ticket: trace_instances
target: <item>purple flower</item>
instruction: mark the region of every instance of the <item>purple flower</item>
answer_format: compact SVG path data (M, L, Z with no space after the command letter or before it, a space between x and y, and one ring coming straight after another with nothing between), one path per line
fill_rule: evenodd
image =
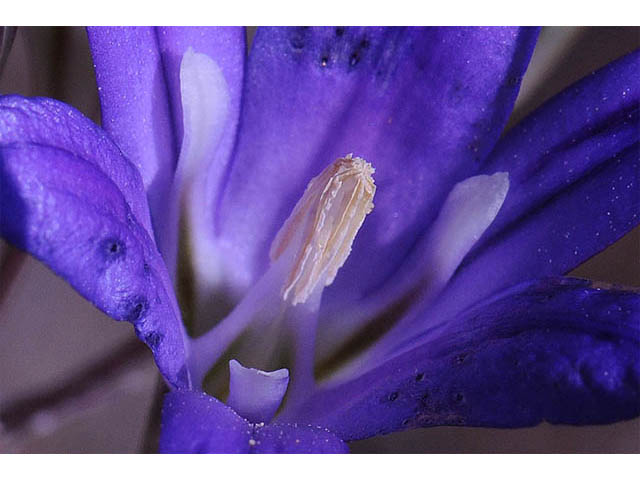
M503 133L538 33L530 28L271 28L258 30L248 59L242 28L90 28L89 32L102 108L102 130L71 107L47 98L0 97L0 233L10 242L39 258L113 319L131 321L139 338L149 346L171 391L165 398L160 449L166 452L344 452L345 442L404 429L438 425L521 427L542 422L577 424L609 423L638 416L640 410L639 295L562 276L638 225L639 52L619 59L557 95L508 132Z

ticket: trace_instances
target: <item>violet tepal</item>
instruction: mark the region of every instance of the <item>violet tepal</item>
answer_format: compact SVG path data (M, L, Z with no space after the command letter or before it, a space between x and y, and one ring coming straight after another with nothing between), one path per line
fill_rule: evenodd
M640 414L640 296L633 291L563 276L640 224L639 137L640 58L638 51L616 60L553 97L509 131L504 130L538 36L535 28L259 28L248 55L243 28L108 28L88 28L102 111L101 128L64 103L49 98L0 97L0 232L7 241L37 257L111 318L131 322L139 338L148 345L170 390L163 401L161 452L347 452L347 442L405 429L441 425L458 425L515 428L546 422L578 425L612 423Z

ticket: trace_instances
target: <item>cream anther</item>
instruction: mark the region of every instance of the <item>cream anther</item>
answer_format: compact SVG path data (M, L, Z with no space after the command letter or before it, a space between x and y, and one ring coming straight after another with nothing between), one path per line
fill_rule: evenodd
M270 256L273 263L284 254L291 255L291 266L282 291L283 299L289 301L294 305L305 302L318 285L327 286L333 282L337 272L349 256L354 239L366 216L373 208L373 198L376 189L372 176L375 170L365 159L349 155L339 158L310 181L303 195L278 233L271 247Z

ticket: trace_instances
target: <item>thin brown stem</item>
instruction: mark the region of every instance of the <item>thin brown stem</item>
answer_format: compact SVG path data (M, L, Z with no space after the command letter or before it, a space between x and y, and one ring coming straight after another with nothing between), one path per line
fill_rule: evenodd
M144 345L136 339L132 339L93 364L86 369L68 378L62 385L40 391L16 400L5 406L0 413L0 424L3 428L5 434L17 432L26 427L35 416L44 412L55 416L57 411L61 418L76 408L86 410L86 405L94 403L99 399L100 395L95 394L102 391L104 386L127 373L135 363L148 353Z
M4 251L0 252L0 305L4 302L9 292L13 282L17 276L27 257L26 253L10 245L6 244L4 247Z
M149 413L141 447L141 453L157 453L161 427L161 415L163 402L165 394L169 391L165 381L158 375L152 406Z

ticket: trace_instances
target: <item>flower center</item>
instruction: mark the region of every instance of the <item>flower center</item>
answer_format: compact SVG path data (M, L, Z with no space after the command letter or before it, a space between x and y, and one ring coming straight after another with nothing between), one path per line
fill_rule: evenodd
M354 239L366 217L373 209L373 198L376 189L372 176L374 168L363 159L350 154L336 160L310 181L304 193L275 237L270 250L271 266L246 294L242 300L226 318L203 336L192 341L191 368L195 383L199 385L207 372L222 356L243 332L244 348L240 347L233 355L251 368L246 369L233 359L231 365L231 379L229 402L241 410L254 421L264 420L273 414L284 396L287 384L261 369L272 368L275 360L276 368L282 367L282 357L277 356L279 350L288 350L292 355L290 361L293 372L288 390L288 401L295 402L308 393L315 385L313 370L317 316L323 289L331 284L350 253ZM256 406L256 394L259 390L261 399Z

